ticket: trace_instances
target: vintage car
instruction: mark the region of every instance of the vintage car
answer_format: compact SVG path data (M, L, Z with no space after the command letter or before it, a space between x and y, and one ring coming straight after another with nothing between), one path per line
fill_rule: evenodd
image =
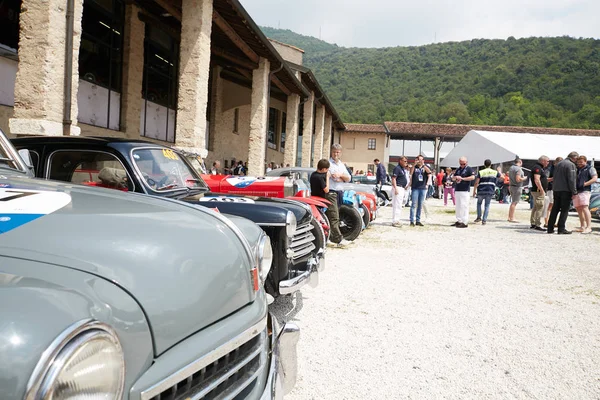
M260 282L268 272L269 262L265 244L269 243L260 228L245 219L244 233L228 219L218 213L173 200L131 194L33 178L26 164L0 133L0 305L0 400L43 399L142 399L239 398L248 399L281 398L295 382L295 350L299 332L297 327L289 324L282 328L269 315L265 292Z
M273 249L273 266L266 282L267 293L274 297L293 293L308 284L315 286L318 282L318 274L324 265L325 234L318 223L314 221L309 206L297 202L266 198L251 198L239 196L227 196L211 193L202 178L178 151L161 145L140 140L81 137L29 137L13 139L13 144L20 149L28 149L32 155L35 173L37 177L99 187L109 188L181 200L193 205L216 209L220 212L247 218L261 226L268 235Z
M376 177L373 175L352 175L351 183L367 185L374 188L375 191L379 190L385 201L391 202L392 198L392 191L391 178L389 174L386 174L386 182L382 185L380 189L377 189L376 181Z
M363 227L368 227L370 223L376 219L379 202L374 187L366 185L347 183L343 187L348 191L354 191L359 196L358 203L359 211L362 217ZM275 169L267 173L267 177L287 177L296 175L305 182L309 182L310 176L317 169L304 167L289 167L283 168ZM356 236L354 218L350 213L346 214L340 208L340 218L342 234L349 240L353 240L352 237Z

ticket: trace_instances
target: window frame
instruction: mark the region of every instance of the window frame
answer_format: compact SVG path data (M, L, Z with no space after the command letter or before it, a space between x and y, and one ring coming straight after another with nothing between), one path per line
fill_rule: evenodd
M66 152L81 152L96 153L105 154L110 156L116 159L121 165L125 171L128 179L131 184L131 188L128 192L136 192L136 187L135 182L132 178L130 173L125 164L120 160L118 156L108 151L83 149L77 148L71 149L60 149L52 151L48 156L45 167L44 179L51 180L50 175L52 158L57 154L55 153ZM73 182L60 181L77 185L81 185ZM117 188L112 190L118 190Z
M370 150L376 150L376 145L377 139L375 138L368 138L368 144L367 149Z
M269 107L269 112L267 126L267 146L269 149L276 150L278 149L278 136L277 131L278 133L279 124L280 110L274 107ZM272 109L275 113L273 132L271 129L271 111ZM273 142L271 142L269 138L272 131L273 136Z

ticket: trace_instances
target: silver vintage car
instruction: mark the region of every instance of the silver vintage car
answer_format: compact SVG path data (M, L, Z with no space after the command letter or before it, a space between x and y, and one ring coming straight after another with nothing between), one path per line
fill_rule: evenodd
M269 314L264 290L260 281L268 272L268 255L264 255L264 235L256 225L246 220L233 221L208 209L202 209L171 200L33 179L26 163L0 132L0 399L124 399L147 400L210 399L263 399L280 398L294 386L296 371L295 349L299 334L298 327L289 324L282 328Z

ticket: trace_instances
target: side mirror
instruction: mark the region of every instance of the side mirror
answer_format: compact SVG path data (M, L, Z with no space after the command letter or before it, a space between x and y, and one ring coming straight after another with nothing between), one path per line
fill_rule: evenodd
M27 166L32 172L34 168L32 159L30 151L27 149L21 149L17 151L19 155L23 160L26 166Z

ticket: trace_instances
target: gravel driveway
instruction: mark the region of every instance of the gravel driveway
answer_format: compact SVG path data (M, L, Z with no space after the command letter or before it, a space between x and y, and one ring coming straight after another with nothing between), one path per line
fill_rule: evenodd
M471 224L467 230L448 226L455 221L452 207L444 208L439 200L430 199L430 219L425 228L391 228L391 208L380 209L379 219L349 248L328 250L326 268L316 289L307 288L292 298L279 299L271 308L280 320L297 322L301 329L299 348L299 377L296 387L285 399L599 399L600 393L600 222L592 235L550 235L529 230L528 205L520 205L516 216L523 224L506 223L508 205L494 204L487 226ZM572 228L576 218L570 216L569 223Z

